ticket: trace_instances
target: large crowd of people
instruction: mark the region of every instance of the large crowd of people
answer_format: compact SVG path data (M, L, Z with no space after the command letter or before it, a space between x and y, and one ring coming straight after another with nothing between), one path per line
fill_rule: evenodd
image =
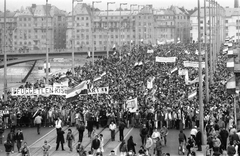
M190 94L198 89L198 82L190 84L186 82L186 75L179 74L179 70L188 70L189 81L193 80L198 77L198 68L188 67L184 67L183 61L198 61L198 54L196 53L197 43L180 43L176 44L153 45L142 44L134 46L132 45L131 51L129 46L124 46L117 50L107 58L104 57L95 61L94 64L89 62L84 65L75 68L74 75L70 70L66 73L60 73L53 76L49 79L49 84L60 81L61 77L68 79L68 87L73 88L85 80L90 80L89 87L109 87L109 94L104 94L94 95L80 94L74 97L66 99L64 96L53 95L47 96L12 96L9 94L7 102L1 101L1 118L6 128L13 128L27 126L34 126L34 119L37 115L41 115L42 119L41 126L55 126L55 121L59 118L67 125L73 126L79 124L76 117L86 125L88 130L91 130L93 126L99 127L100 126L104 127L109 126L112 121L119 126L123 123L128 127L139 127L139 125L146 125L146 132L143 126L141 131L142 143L142 151L149 152L146 147L148 136L152 136L156 128L157 129L171 128L182 129L192 128L199 125L199 114L198 95L189 98ZM218 138L222 133L216 131L224 129L230 129L236 127L236 123L228 124L233 118L233 97L227 93L226 89L224 84L231 75L231 72L226 68L227 54L221 51L218 54L216 70L214 72L213 82L209 88L209 103L206 104L205 95L204 96L204 119L207 131L209 137ZM126 108L126 101L137 97L138 109L133 112ZM37 88L45 86L45 80L43 79L33 83L27 83L20 88ZM177 57L176 61L171 63L163 62L156 62L156 56L161 57ZM216 153L227 149L226 145L216 148L214 144L213 146L208 146ZM159 155L161 148L157 148L161 142L156 139L155 142L157 155ZM146 84L154 77L153 85L149 88ZM94 81L95 78L106 72L99 80ZM225 126L218 126L221 120ZM205 83L203 80L204 92L205 90ZM147 52L152 49L154 52ZM174 67L178 70L173 71ZM135 153L131 147L131 151ZM194 137L196 143L196 137Z

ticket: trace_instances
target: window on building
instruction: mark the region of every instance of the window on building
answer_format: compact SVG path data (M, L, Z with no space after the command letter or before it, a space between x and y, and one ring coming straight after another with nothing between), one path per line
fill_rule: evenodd
M201 19L200 24L203 24L203 21Z
M82 20L84 20L84 17L82 17Z
M228 20L225 20L225 23L228 23Z

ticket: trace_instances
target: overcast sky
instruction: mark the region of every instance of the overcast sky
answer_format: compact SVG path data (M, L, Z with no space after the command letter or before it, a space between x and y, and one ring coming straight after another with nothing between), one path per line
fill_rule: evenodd
M119 2L123 3L127 2L128 4L126 7L130 8L130 4L136 4L141 5L152 4L154 8L166 8L172 5L179 6L179 7L183 6L188 9L191 9L197 6L197 0L101 0L101 3L97 4L94 6L102 10L106 10L107 6L106 2L117 2L114 4L109 5L109 9L113 10L117 8L119 8ZM11 11L14 11L21 8L22 5L25 9L26 6L31 6L31 4L45 4L46 0L6 0L7 2L7 9ZM60 9L65 10L69 12L71 11L71 4L72 0L48 0L50 4L54 5ZM234 6L234 0L217 0L217 1L221 6L225 7L227 6L231 8ZM5 0L0 0L0 10L3 11L3 6L4 8L3 1ZM83 0L84 3L91 4L92 0ZM200 0L200 1L203 5L204 0Z

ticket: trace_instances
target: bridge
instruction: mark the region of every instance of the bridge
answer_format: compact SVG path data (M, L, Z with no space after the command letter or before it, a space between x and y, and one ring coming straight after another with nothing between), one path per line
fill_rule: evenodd
M8 61L7 62L7 66L10 66L27 62L35 61L34 62L31 68L25 77L22 81L22 82L26 82L27 79L31 73L35 66L38 60L45 60L46 58L46 51L30 51L22 53L16 52L11 52L7 53L7 57ZM59 57L63 58L68 57L72 55L72 51L70 50L56 50L54 51L50 51L49 54L49 58L59 58ZM95 57L100 57L105 56L107 52L105 51L96 51L94 54ZM75 56L81 56L86 57L88 54L88 52L78 51L76 51L74 52ZM0 69L3 68L4 68L4 63L3 61L1 62L0 60ZM2 53L0 53L0 58L3 58L4 54ZM113 53L113 51L109 51L109 54Z
M27 57L45 57L46 55L46 50L28 50L30 51L25 51L21 52L17 51L8 51L7 54L7 58L17 58L17 59L22 57L26 58ZM50 50L49 52L49 56L55 57L64 56L71 56L72 54L72 50L70 49L63 49L59 50ZM94 52L94 56L98 57L103 56L107 54L107 53L106 49L104 52L104 50L102 51L96 51ZM87 56L88 55L88 51L80 51L76 49L74 52L75 55ZM3 58L4 54L3 52L0 52L0 58ZM109 51L109 54L113 53L113 51Z

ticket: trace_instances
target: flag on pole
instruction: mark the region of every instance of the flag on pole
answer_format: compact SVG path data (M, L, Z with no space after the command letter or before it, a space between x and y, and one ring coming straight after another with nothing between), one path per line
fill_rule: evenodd
M226 84L226 88L228 93L235 94L236 90L236 80L234 75L233 77L232 77L228 80Z
M171 74L177 71L178 71L178 67L177 66L170 71Z
M106 72L104 72L99 76L98 76L93 80L94 82L102 79L102 77L106 75Z
M68 90L67 91L66 99L67 98L73 97L81 93L81 91L85 90L86 88L87 90L87 85L88 81L82 81L80 84L75 87Z
M193 91L190 95L189 93L188 99L190 100L194 98L197 94L197 91Z

